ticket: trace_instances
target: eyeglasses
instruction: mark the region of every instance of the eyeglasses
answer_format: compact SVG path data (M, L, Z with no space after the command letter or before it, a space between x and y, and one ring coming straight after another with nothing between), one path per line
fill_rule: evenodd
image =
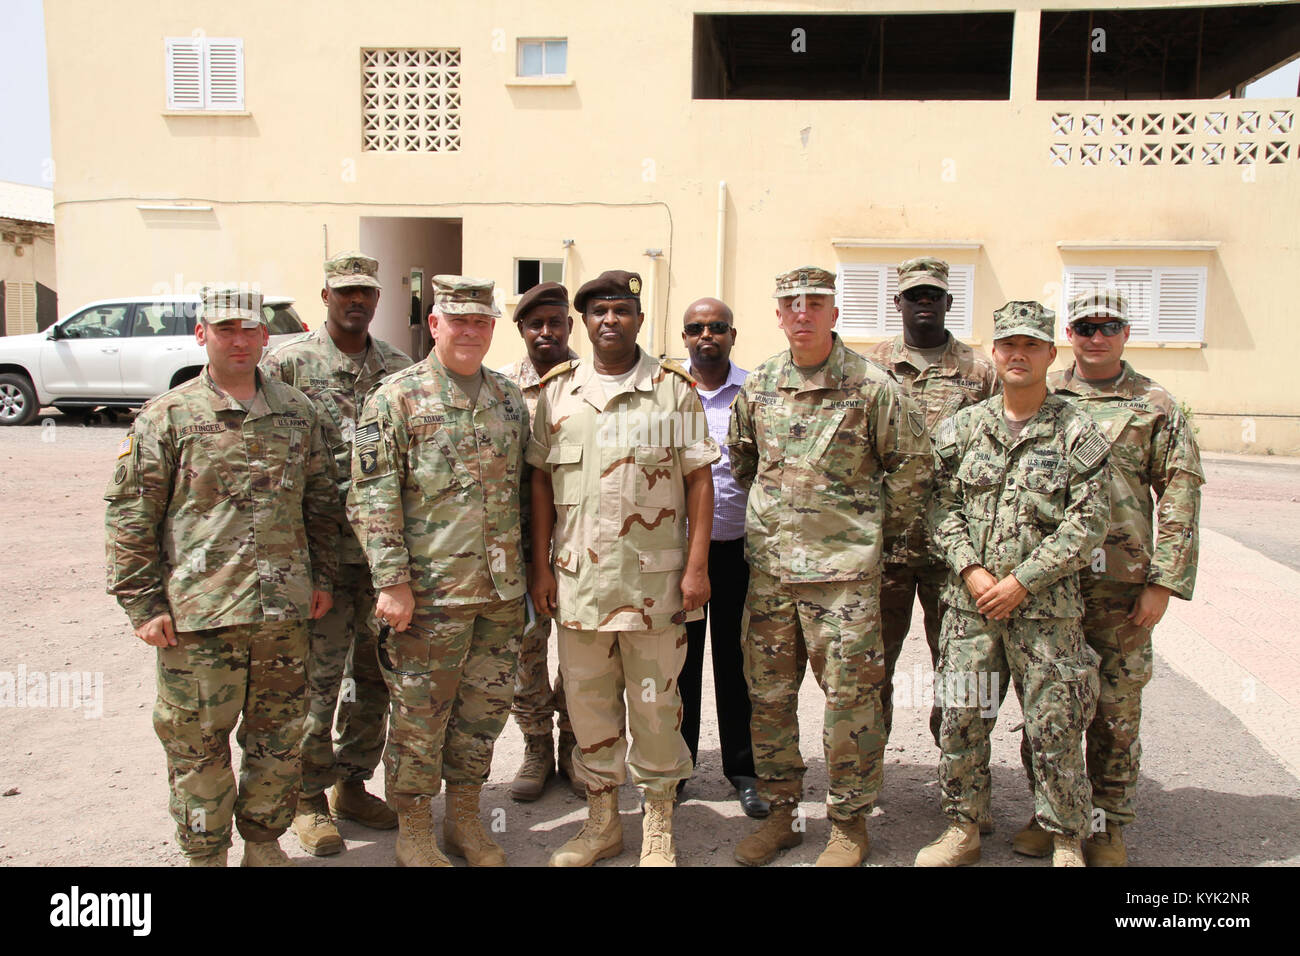
M908 301L914 303L924 299L931 301L936 301L944 297L945 293L940 288L929 286L920 286L907 289L901 293L901 296Z
M714 336L720 336L730 331L731 327L729 323L724 321L717 321L706 323L689 323L684 326L684 330L687 335L694 337L701 335L706 327Z
M1105 337L1113 337L1120 334L1126 323L1118 320L1110 320L1100 323L1081 321L1072 323L1071 327L1076 335L1086 338L1092 338L1099 329Z

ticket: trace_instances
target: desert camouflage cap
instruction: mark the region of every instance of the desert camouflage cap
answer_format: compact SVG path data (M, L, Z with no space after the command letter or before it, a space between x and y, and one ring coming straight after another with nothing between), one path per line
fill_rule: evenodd
M900 293L914 287L931 286L948 291L949 264L942 260L931 257L917 257L905 261L897 267L898 279L898 289Z
M378 289L382 288L377 278L379 265L376 259L359 252L351 251L339 253L324 262L326 284L328 288L339 288L363 286Z
M1126 297L1115 287L1098 287L1080 292L1070 299L1067 309L1068 323L1094 316L1102 316L1128 322Z
M265 320L262 309L263 297L261 293L252 291L245 285L232 285L205 285L200 291L200 318L209 324L238 319L243 321L245 328L263 324Z
M433 276L432 281L435 298L435 307L444 314L481 314L499 318L501 314L494 301L494 280L457 275L441 274Z
M1054 344L1055 312L1036 301L1011 301L994 312L994 341L1022 334Z
M835 295L836 277L834 273L815 266L804 266L776 276L776 288L772 296L774 298L781 298L799 295L820 294Z

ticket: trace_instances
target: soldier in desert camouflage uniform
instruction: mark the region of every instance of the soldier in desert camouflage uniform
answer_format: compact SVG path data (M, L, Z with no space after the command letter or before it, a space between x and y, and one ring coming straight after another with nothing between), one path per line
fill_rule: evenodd
M512 713L525 737L525 759L511 785L511 795L515 800L528 801L541 797L547 780L556 772L557 756L552 736L552 719L557 718L560 732L558 752L559 771L579 795L585 798L586 786L572 771L572 752L576 742L565 704L562 676L557 673L553 688L548 671L548 647L553 619L530 608L530 616L523 633L516 676ZM514 321L525 344L526 354L501 372L522 390L532 421L541 392L541 378L560 363L578 357L567 345L573 326L567 290L560 283L544 282L526 291L515 307ZM531 499L529 480L530 468L526 467L521 496L521 528L526 563L531 564Z
M552 855L551 866L585 866L622 852L622 828L617 805L626 762L645 795L641 865L675 866L671 823L677 783L691 775L690 753L680 731L682 709L677 680L686 656L685 620L698 618L709 597L707 565L713 503L710 464L720 456L689 374L677 365L656 360L639 349L635 340L645 316L640 307L641 278L633 272L608 271L582 286L574 298L594 347L593 361L574 360L555 367L544 380L526 460L532 465L534 602L540 614L553 614L557 623L560 664L577 746L573 770L587 786L589 815L581 831ZM628 751L624 727L631 730L632 744Z
M138 637L158 649L154 726L167 754L172 811L180 844L192 865L225 866L233 817L245 842L243 865L290 865L277 840L290 823L300 777L299 749L306 706L304 659L308 650L308 618L319 619L330 608L338 527L334 471L312 403L295 388L263 378L256 366L267 337L259 294L232 288L204 288L196 337L210 358L200 375L153 400L141 410L122 445L106 495L108 588L127 613ZM231 770L229 736L239 722L237 740L244 754L238 788Z
M517 651L524 620L525 571L519 536L519 493L528 423L523 395L506 377L481 367L499 312L493 302L491 281L439 274L434 277L435 302L430 321L436 347L425 360L386 379L368 401L357 427L347 512L367 557L378 596L377 616L393 629L380 628L380 658L391 696L389 739L385 757L387 802L399 812L398 865L449 866L432 833L431 802L445 778L448 792L443 834L446 848L476 866L505 866L505 853L486 833L479 818L480 790L489 773L493 748L509 713Z
M364 555L346 518L345 501L351 478L352 441L357 417L367 396L383 377L412 364L404 353L367 333L380 295L377 260L356 252L343 252L324 262L325 285L320 294L328 312L321 327L270 350L261 365L268 377L294 386L313 400L319 413L324 439L335 460L338 480L339 566L330 613L312 625L311 652L308 661L309 707L302 747L303 779L293 826L304 849L317 856L339 853L345 846L329 812L380 830L396 827L396 814L363 787L379 763L385 739L388 693L376 656L375 596ZM338 709L338 742L331 741ZM324 791L333 784L329 804Z
M944 260L921 256L898 265L898 292L893 301L902 317L904 331L869 352L867 356L887 370L925 414L927 435L933 435L939 423L965 407L990 397L997 389L996 371L988 358L957 339L943 324L953 300L949 292L949 266ZM937 666L939 634L942 616L940 593L947 578L947 566L930 543L925 514L920 514L885 557L881 597L881 625L886 671L882 700L886 739L892 729L894 671L910 626L915 599L919 598L923 610L925 634L933 666ZM935 702L930 715L930 732L938 745L941 708ZM932 490L926 487L921 494L927 501Z
M1078 572L1103 538L1109 511L1106 484L1107 443L1085 413L1047 391L1045 374L1056 354L1053 342L1054 313L1035 302L1010 302L995 313L993 353L1004 393L965 409L941 424L933 439L936 490L930 513L932 532L952 571L943 594L945 604L936 692L943 706L939 778L949 829L917 855L917 866L965 865L980 859L979 821L987 816L990 794L989 739L1008 680L1014 681L1031 747L1036 818L1052 836L1054 865L1083 865L1078 840L1087 830L1089 795L1081 739L1097 697L1096 656L1083 639Z
M823 743L830 782L827 811L832 831L818 866L857 866L867 857L866 812L881 787L885 736L880 704L885 671L880 629L880 561L888 543L911 525L920 508L930 466L922 414L880 367L847 348L835 333L834 274L809 266L777 276L777 314L791 348L756 367L735 398L727 443L736 480L748 489L746 551L751 573L743 625L745 662L752 705L751 734L761 796L772 804L770 816L735 848L737 861L759 866L802 841L802 826L791 822L801 796L805 768L799 752L797 702L806 662L826 695Z
M1095 719L1088 725L1086 756L1093 806L1105 810L1105 828L1090 834L1084 848L1087 864L1122 866L1128 861L1122 828L1133 821L1141 748L1139 735L1142 689L1152 676L1152 629L1164 614L1171 594L1190 601L1197 567L1200 488L1204 478L1194 434L1172 395L1122 360L1124 344L1130 336L1127 301L1117 289L1084 290L1069 302L1067 334L1073 345L1074 365L1048 376L1048 386L1094 418L1109 444L1110 521L1104 542L1080 573L1084 606L1083 627L1088 644L1100 655L1100 692ZM1049 851L1045 835L1034 819L1014 840L1015 850L1038 857ZM1153 537L1153 498L1158 528Z

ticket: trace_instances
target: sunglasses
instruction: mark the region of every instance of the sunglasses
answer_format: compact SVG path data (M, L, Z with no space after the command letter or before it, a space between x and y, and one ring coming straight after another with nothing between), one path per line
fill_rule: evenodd
M907 289L901 293L901 296L908 301L914 303L924 299L931 301L937 301L943 298L945 294L942 290L936 287L924 286L920 286Z
M689 323L684 326L684 330L687 335L694 337L701 335L706 327L714 336L720 336L730 331L731 327L726 321L716 321L707 323Z
M1072 323L1071 327L1076 335L1086 338L1092 338L1099 329L1105 337L1118 336L1126 324L1117 319L1099 323L1082 321Z

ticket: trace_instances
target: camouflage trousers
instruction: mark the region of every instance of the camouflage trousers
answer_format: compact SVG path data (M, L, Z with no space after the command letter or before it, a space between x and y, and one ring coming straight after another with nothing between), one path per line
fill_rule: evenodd
M525 736L551 735L553 715L557 717L560 731L571 732L571 726L566 706L562 675L557 673L553 686L549 677L548 646L552 628L552 618L539 615L532 624L527 624L522 636L515 679L514 696L511 712Z
M577 742L573 757L574 772L592 791L621 785L626 779L625 762L649 799L675 799L677 782L691 777L692 762L680 729L683 713L677 679L686 657L687 637L683 624L654 630L614 632L571 629L557 625L559 656L572 726ZM626 732L631 729L631 749L627 745Z
M1135 821L1135 803L1141 756L1140 730L1142 690L1153 675L1152 629L1136 627L1126 618L1145 586L1140 583L1093 581L1082 586L1085 607L1082 625L1087 643L1099 656L1100 691L1095 715L1086 731L1086 766L1092 790L1092 807L1104 809L1108 823L1127 825ZM1021 758L1032 785L1031 752L1027 738L1022 737Z
M410 626L403 632L389 631L380 645L380 661L391 698L387 748L384 754L386 801L398 812L439 793L443 778L450 784L481 785L488 778L494 746L509 716L524 607L523 598L489 603L418 608Z
M940 661L935 693L943 708L939 773L944 814L973 824L990 813L990 738L1008 682L1013 683L1022 707L1029 748L1036 817L1045 831L1083 837L1088 831L1090 791L1084 765L1083 734L1094 712L1098 691L1097 656L1085 643L1079 619L1023 618L995 621L973 612L949 606L942 622Z
M882 694L883 718L886 740L892 730L894 677L896 666L911 624L915 598L919 597L923 612L925 637L929 648L932 667L937 667L943 607L939 597L948 576L948 568L944 563L933 562L917 565L886 563L883 567L881 590L881 627L886 673ZM936 701L931 707L929 723L932 736L938 746L942 710ZM913 706L920 698L920 688L912 688Z
M177 634L177 646L157 649L157 698L153 713L154 728L166 752L170 790L169 810L177 825L178 842L187 856L204 855L231 846L232 817L246 842L265 842L277 839L291 823L300 779L300 744L306 707L304 660L308 650L308 622L298 621L231 626ZM233 773L229 738L237 723L236 739L243 752L238 787Z
M332 609L321 619L311 622L311 641L307 667L309 706L302 746L302 795L317 796L338 780L365 780L371 777L380 760L385 740L389 696L376 653L377 625L374 615L376 597L367 565L340 564ZM334 736L337 709L337 732Z
M774 804L800 801L805 767L799 749L798 692L808 663L826 698L823 726L823 746L829 779L828 816L847 821L872 804L881 788L885 739L880 701L885 680L880 625L880 579L877 575L860 581L786 584L753 567L742 624L745 669L752 705L751 734L760 794Z

